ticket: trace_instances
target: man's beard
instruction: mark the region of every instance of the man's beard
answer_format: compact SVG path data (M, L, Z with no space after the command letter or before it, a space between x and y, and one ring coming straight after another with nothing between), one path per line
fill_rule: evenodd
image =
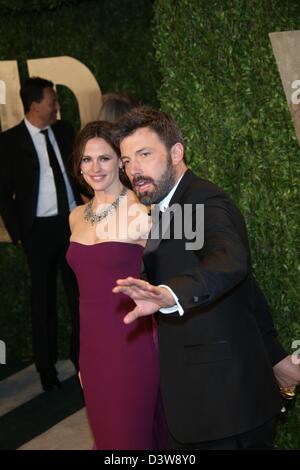
M133 188L139 200L142 204L147 205L156 204L163 200L165 197L171 190L174 186L176 181L176 177L174 169L170 155L168 155L167 165L165 170L160 179L155 182L152 178L145 176L138 176L134 178L132 182ZM141 193L138 192L138 188L134 184L141 180L147 183L151 183L154 187L154 190Z

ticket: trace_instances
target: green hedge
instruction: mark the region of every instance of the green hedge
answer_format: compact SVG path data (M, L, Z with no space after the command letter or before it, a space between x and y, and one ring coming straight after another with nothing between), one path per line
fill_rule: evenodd
M153 15L153 2L149 0L95 0L91 1L49 0L39 1L35 0L17 1L0 0L0 60L18 60L21 79L27 76L26 60L34 58L69 55L82 61L94 74L104 94L109 91L121 91L134 95L144 103L157 105L157 90L160 84L160 76L154 57L152 42L151 24ZM31 343L29 295L29 284L26 262L20 248L0 243L0 338L6 342L8 362L17 359L30 360L32 356ZM59 282L60 349L62 357L68 354L68 340L69 320L63 293ZM62 113L63 117L78 125L77 109L71 93L60 87L59 94L63 102Z
M280 0L255 0L250 2L229 0L216 1L196 0L157 0L155 8L155 37L156 53L163 79L159 95L163 109L175 116L184 131L187 141L190 166L199 174L217 183L229 193L240 207L245 215L250 235L254 265L257 277L272 307L276 324L280 332L282 342L290 351L292 339L300 339L300 318L299 295L300 290L299 225L300 203L300 153L268 35L269 32L300 29L300 13L298 1L284 2ZM282 426L278 435L278 446L285 448L300 448L299 414L299 399L286 424Z
M18 12L22 13L30 11L40 11L51 10L55 9L64 5L77 4L83 0L12 0L14 1L8 0L0 0L0 9L5 13L14 12Z
M0 339L5 342L7 351L7 365L17 362L32 363L32 346L30 306L30 292L29 275L25 255L20 245L16 247L11 244L3 243L0 246L0 295L1 299L0 306ZM61 278L59 276L58 287L58 320L59 324L58 337L59 358L69 357L69 353L70 345L69 341L71 332L70 325L70 319Z
M157 89L160 84L160 78L155 60L152 43L151 24L153 13L153 0L102 0L70 1L56 0L7 2L7 0L0 0L0 60L18 60L21 78L28 75L26 63L27 59L66 55L76 58L84 63L96 77L103 93L110 91L122 91L136 96L144 103L157 105ZM63 106L63 115L74 121L74 107L68 112L68 106ZM70 104L70 97L66 104Z

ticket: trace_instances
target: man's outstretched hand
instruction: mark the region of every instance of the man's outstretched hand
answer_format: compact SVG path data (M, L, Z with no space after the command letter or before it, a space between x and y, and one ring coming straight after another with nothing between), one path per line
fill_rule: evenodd
M131 323L139 317L153 314L162 308L171 307L175 304L174 299L170 292L165 288L152 285L146 281L131 277L124 279L120 279L116 281L117 286L113 288L113 293L122 293L127 295L136 303L136 307L124 317L124 323L127 324Z

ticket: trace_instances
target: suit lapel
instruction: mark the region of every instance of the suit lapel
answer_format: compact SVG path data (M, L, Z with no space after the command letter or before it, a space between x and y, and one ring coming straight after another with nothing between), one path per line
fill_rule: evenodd
M183 176L172 198L170 202L170 205L179 203L184 193L189 186L192 181L198 178L192 171L188 169Z
M39 165L38 156L34 145L29 132L26 126L24 121L22 121L19 125L19 141L21 146L24 151L24 156L25 156L29 157L32 161L34 168L39 171Z
M159 207L160 206L156 205L154 211L158 212L152 217L152 227L145 247L144 254L148 254L156 250L161 242L164 238L169 230L170 224L173 218L173 212L168 209L165 212L163 216L164 220L163 221L159 219Z

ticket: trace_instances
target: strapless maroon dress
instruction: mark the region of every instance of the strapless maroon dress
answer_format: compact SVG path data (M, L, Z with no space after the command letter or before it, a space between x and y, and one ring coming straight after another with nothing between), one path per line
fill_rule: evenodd
M120 242L117 241L86 245L71 241L67 256L67 260L77 276L80 294L80 369L87 412L95 442L95 448L109 450L150 450L160 447L158 434L162 417L158 411L160 404L158 399L159 385L159 371L158 352L154 341L152 317L141 318L129 325L123 324L123 317L134 307L134 302L125 295L112 293L112 289L116 284L117 279L130 276L139 277L143 249L140 245Z

